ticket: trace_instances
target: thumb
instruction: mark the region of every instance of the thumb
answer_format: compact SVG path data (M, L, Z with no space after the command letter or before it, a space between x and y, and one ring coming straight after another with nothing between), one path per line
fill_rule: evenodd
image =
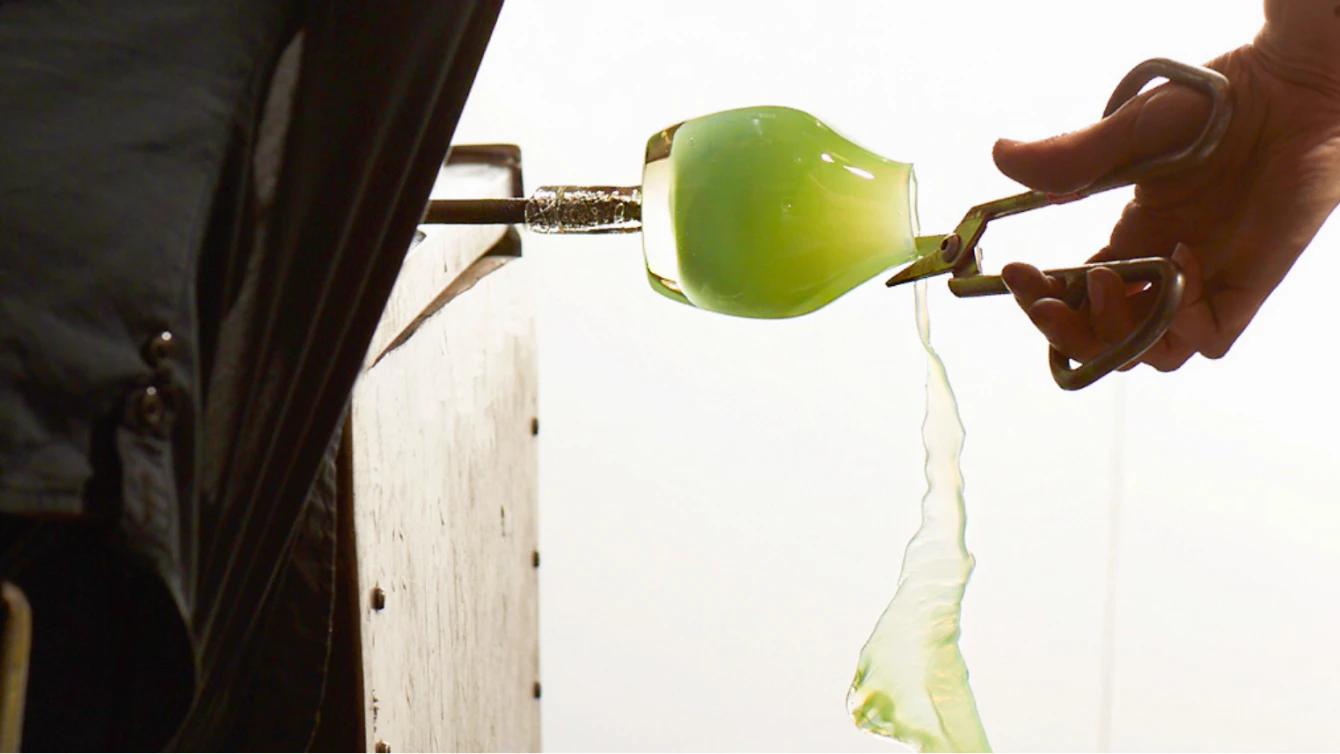
M1140 160L1159 156L1190 144L1208 116L1211 101L1193 90L1174 85L1165 85L1132 99L1111 116L1080 130L1038 141L1024 142L1002 139L996 143L993 154L997 166L1006 176L1033 189L1054 193L1067 193L1081 190L1116 169Z

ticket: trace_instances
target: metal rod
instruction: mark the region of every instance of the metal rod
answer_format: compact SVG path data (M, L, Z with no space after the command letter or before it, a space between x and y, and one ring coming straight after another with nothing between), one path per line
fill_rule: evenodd
M520 225L533 232L543 234L625 233L638 232L641 228L641 189L636 186L541 186L530 198L443 200L431 200L421 223L426 224L451 225Z
M436 200L430 201L422 222L428 224L471 225L501 225L522 224L526 223L526 207L529 199L521 198L498 199Z

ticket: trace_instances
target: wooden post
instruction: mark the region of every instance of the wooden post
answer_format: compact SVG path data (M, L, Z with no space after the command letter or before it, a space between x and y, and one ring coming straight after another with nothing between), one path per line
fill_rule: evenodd
M409 253L371 347L351 404L350 441L367 746L376 751L538 751L539 723L537 548L537 401L533 296L525 264L515 260L521 245L515 230L498 226L422 226L423 237ZM433 192L434 198L521 196L519 153L514 147L454 149Z

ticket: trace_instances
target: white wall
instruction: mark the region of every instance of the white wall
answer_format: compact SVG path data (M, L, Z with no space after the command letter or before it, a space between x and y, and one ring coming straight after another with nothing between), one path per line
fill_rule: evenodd
M554 750L893 750L853 730L842 704L858 650L893 591L902 547L915 528L922 483L919 435L925 362L916 341L910 288L889 292L876 281L810 318L767 324L711 316L662 300L645 285L637 237L531 238L525 251L541 286L541 639L545 747ZM960 399L969 439L964 460L976 573L966 596L962 644L987 729L997 750L1092 750L1098 742L1101 627L1117 417L1124 427L1113 747L1119 749L1334 749L1340 746L1340 650L1334 637L1340 456L1331 428L1338 415L1331 365L1336 233L1327 228L1226 361L1192 363L1172 377L1142 370L1073 395L1050 381L1043 342L1007 299L957 301L940 285L932 301L935 333ZM1260 0L1077 0L824 2L508 0L458 135L458 142L514 141L523 147L527 183L637 183L646 136L686 117L748 104L786 104L808 110L878 153L917 164L924 231L948 231L969 206L1017 189L993 169L989 149L996 137L1033 138L1096 118L1116 82L1135 63L1158 54L1197 62L1249 40L1260 22ZM989 268L1017 258L1055 266L1079 262L1103 243L1126 194L1002 221L984 239ZM1126 390L1125 414L1116 412L1118 383Z

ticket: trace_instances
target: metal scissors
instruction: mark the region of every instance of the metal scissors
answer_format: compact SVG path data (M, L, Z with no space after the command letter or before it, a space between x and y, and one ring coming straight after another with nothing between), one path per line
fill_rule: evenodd
M949 290L961 298L1010 294L1000 275L982 275L979 242L990 221L1048 206L1064 204L1141 181L1168 175L1203 163L1221 143L1232 118L1229 80L1214 70L1160 58L1141 62L1118 84L1105 109L1103 118L1111 116L1157 77L1192 88L1211 98L1211 113L1195 141L1182 150L1133 163L1113 171L1090 186L1072 194L1056 195L1034 190L972 207L951 234L917 237L919 258L886 282L889 287L950 273ZM1158 289L1156 301L1145 320L1125 338L1080 366L1051 346L1050 365L1055 382L1064 390L1079 390L1137 360L1165 334L1180 306L1185 284L1182 269L1168 258L1148 257L1044 271L1065 284L1061 299L1074 310L1087 300L1086 273L1098 267L1110 269L1128 283L1149 283Z

